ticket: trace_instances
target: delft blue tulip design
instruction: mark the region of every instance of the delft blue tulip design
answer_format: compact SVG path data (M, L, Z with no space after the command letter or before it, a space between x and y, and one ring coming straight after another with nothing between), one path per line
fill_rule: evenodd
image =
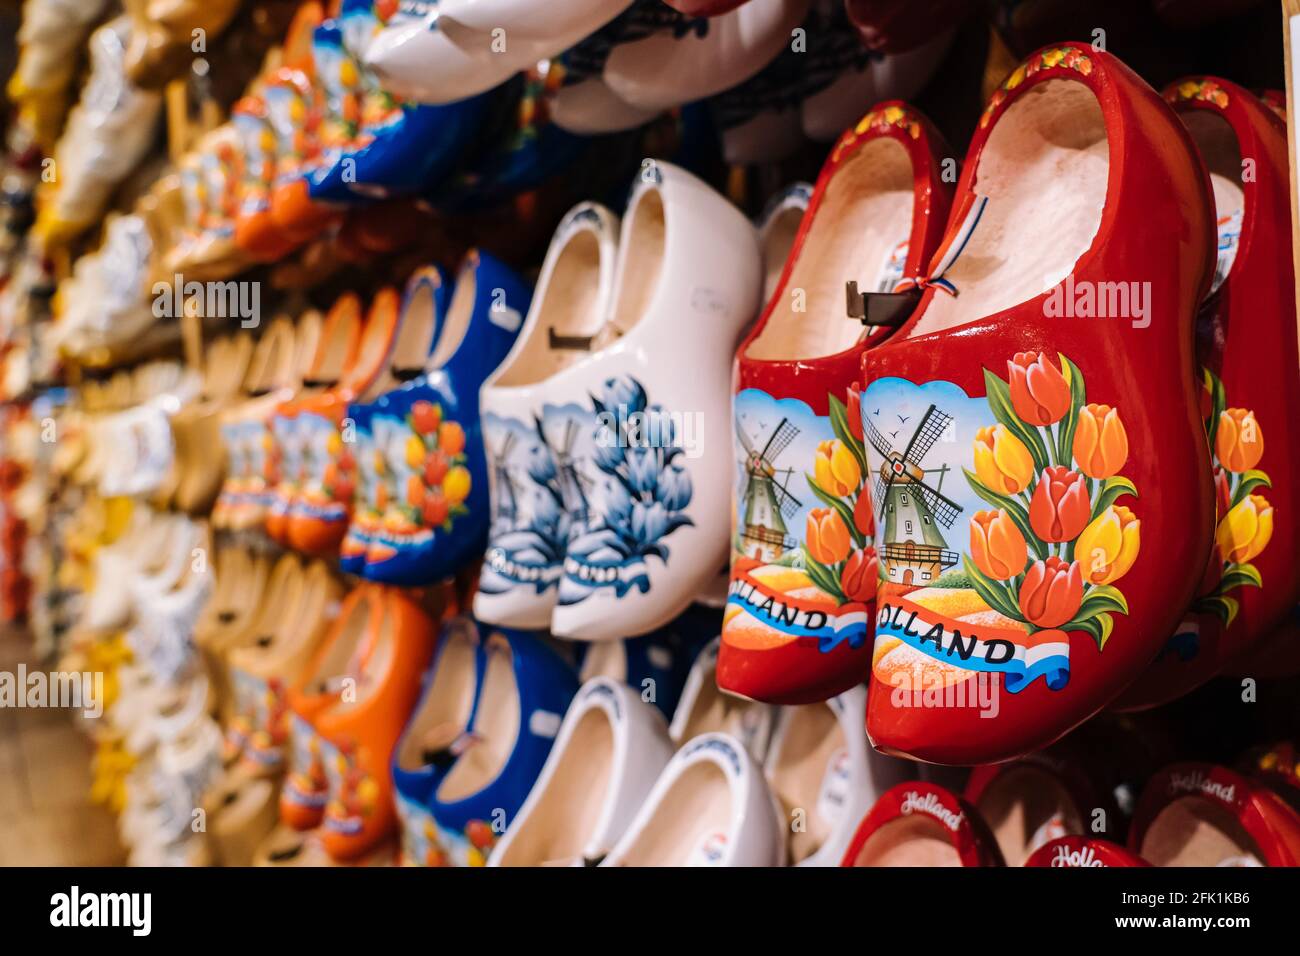
M681 455L670 415L659 406L651 406L642 383L629 376L608 378L592 401L596 416L593 462L600 473L596 481L595 506L584 521L580 515L571 522L565 566L559 594L560 604L571 605L586 599L601 588L612 587L620 598L634 586L644 593L651 587L645 558L653 555L666 563L670 552L663 540L678 528L694 524L684 512L693 497L689 472L675 460Z

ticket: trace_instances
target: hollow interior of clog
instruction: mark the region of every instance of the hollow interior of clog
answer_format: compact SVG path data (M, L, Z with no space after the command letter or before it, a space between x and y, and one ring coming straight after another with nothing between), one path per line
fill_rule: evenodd
M1047 292L1071 274L1096 237L1106 201L1110 161L1108 136L1100 104L1093 92L1084 83L1066 79L1048 79L1018 96L997 120L979 156L973 187L975 194L989 199L979 222L960 255L945 275L960 293L956 297L937 291L907 334L915 336L948 330L1014 306Z
M1054 777L1035 767L1026 766L1004 772L986 788L979 801L978 808L992 830L1007 866L1020 867L1033 851L1056 837L1081 834L1085 831L1077 808L1067 792Z
M406 377L401 373L422 370L433 348L436 323L434 292L436 288L427 281L420 281L415 284L403 305L403 313L393 350L392 365L393 372L400 378Z
M362 321L359 302L354 295L348 294L334 304L326 318L323 326L318 350L314 360L309 378L316 383L326 385L335 383L341 378L354 358L361 334Z
M476 654L473 640L461 630L450 628L443 638L432 681L399 744L397 754L397 767L409 772L448 758L451 746L466 729L469 723L474 699Z
M769 758L768 780L784 811L784 819L793 821L797 810L803 810L806 825L792 831L789 843L790 864L796 864L819 850L839 821L839 815L850 781L845 778L839 787L835 776L847 777L848 745L834 712L824 702L789 708L783 733L778 741L774 741L775 754Z
M307 681L306 693L316 695L336 693L335 680L348 675L354 655L367 634L371 612L371 595L365 595L351 604L345 611L345 616L336 623L336 633Z
M596 677L607 677L617 683L625 683L627 679L627 655L624 641L603 641L590 644L583 658L579 679L581 684Z
M906 257L914 210L913 168L905 147L890 137L876 137L861 145L833 175L817 208L789 276L762 329L746 351L747 358L762 360L812 359L837 354L853 346L863 336L863 325L847 316L845 308L845 282L854 279L860 291L891 291L903 272L896 264Z
M1221 805L1197 796L1187 796L1174 801L1159 812L1143 836L1139 855L1155 867L1264 866L1263 857L1254 840L1235 816Z
M436 799L444 803L462 800L480 791L500 775L516 745L521 723L520 697L514 671L512 649L505 639L494 639L489 641L487 662L478 712L473 729L474 741L457 761L439 786Z
M618 861L621 866L639 867L709 865L717 862L717 857L728 850L728 842L736 838L732 817L730 784L723 770L712 761L702 760L691 765L676 778Z
M295 331L294 377L298 382L310 377L314 360L320 345L324 320L319 311L311 309L302 314L297 321Z
M601 331L599 345L603 346L628 333L644 318L659 286L667 248L667 220L663 197L659 188L642 189L635 197L627 213L628 223L623 233L624 246L620 251L620 265L609 322Z
M355 358L345 370L345 381L363 401L372 401L393 384L388 375L388 364L397 331L400 309L400 299L395 289L385 287L376 294L367 315Z
M524 386L544 381L569 366L588 353L581 349L552 347L552 336L580 340L595 338L605 322L600 292L601 266L600 241L595 233L586 228L574 232L557 255L553 268L533 307L538 313L525 342L496 380L498 386Z
M606 711L594 706L581 716L529 816L514 825L519 828L500 861L501 866L567 865L580 861L596 825L600 822L612 776L615 742L613 730Z
M761 247L764 281L764 302L768 301L775 290L791 250L804 213L803 205L786 205L777 210L766 224L762 237Z
M854 867L959 867L963 865L959 854L941 823L924 813L898 817L883 824L867 838L853 863Z
M433 353L428 358L426 367L431 370L440 368L454 356L464 341L472 319L478 296L476 271L472 268L466 268L461 270L451 297L442 329Z
M1242 185L1243 165L1239 142L1233 129L1224 117L1218 113L1199 109L1182 114L1182 118L1196 144L1209 173L1215 206L1219 242L1217 263L1211 291L1215 291L1231 271L1236 258L1237 242L1230 235L1240 231L1245 199Z
M688 716L678 743L683 744L700 735L711 732L725 733L744 741L752 738L752 729L764 719L763 710L765 705L723 693L717 686L715 676L710 672L701 684L698 695L689 704Z
M332 717L345 715L362 707L383 692L393 674L397 641L395 604L381 596L376 599L381 601L381 614L377 633L369 636L369 640L359 646L347 673L356 679L355 693L343 694L342 702L330 711Z

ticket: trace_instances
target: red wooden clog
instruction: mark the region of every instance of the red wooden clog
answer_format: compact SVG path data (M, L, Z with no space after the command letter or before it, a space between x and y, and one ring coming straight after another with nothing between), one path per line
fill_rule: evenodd
M960 181L949 233L926 274L905 284L925 290L915 314L888 342L864 353L861 410L877 530L880 576L867 730L877 748L934 762L964 764L1002 761L1045 746L1105 706L1153 660L1191 600L1212 541L1214 505L1193 362L1193 318L1214 271L1213 218L1203 172L1183 125L1156 93L1115 57L1078 42L1038 50L1002 83L982 115Z
M1120 845L1107 840L1080 836L1063 836L1048 842L1033 853L1023 864L1027 867L1073 868L1118 867L1146 867L1151 866L1145 860Z
M1290 478L1300 464L1300 424L1290 409L1300 385L1290 219L1289 172L1285 126L1265 103L1238 85L1212 76L1172 82L1163 95L1185 122L1208 169L1217 206L1218 260L1214 286L1198 318L1197 343L1205 394L1202 407L1211 446L1217 508L1216 547L1188 615L1153 664L1117 703L1122 708L1152 706L1182 695L1219 672L1228 660L1250 651L1279 626L1300 597L1300 571L1287 544L1300 537L1300 499Z
M901 102L880 103L838 141L822 171L773 297L736 355L734 414L737 472L730 592L717 671L719 686L732 693L772 703L796 704L828 699L861 682L869 662L869 620L876 579L871 511L863 492L869 477L857 404L860 354L889 335L887 327L869 331L844 314L844 281L853 278L865 289L885 290L922 267L937 244L949 207L952 186L942 178L946 146L925 118Z
M1203 763L1184 763L1171 766L1152 777L1139 800L1129 836L1129 849L1156 866L1300 866L1300 816L1266 786L1220 766Z
M898 784L885 793L862 821L841 864L845 867L942 866L953 867L1005 866L995 841L977 812L965 801L950 791L937 785L915 781Z
M1045 845L1061 837L1111 835L1118 831L1119 813L1111 796L1095 784L1095 777L1077 764L1059 755L1039 752L1008 763L980 766L973 769L963 795L989 827L1008 866L1030 865L1027 860Z

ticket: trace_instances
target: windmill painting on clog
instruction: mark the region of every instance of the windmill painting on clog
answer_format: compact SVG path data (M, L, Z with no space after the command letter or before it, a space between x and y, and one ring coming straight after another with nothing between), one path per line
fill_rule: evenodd
M842 137L822 171L781 277L764 313L737 353L733 408L735 433L731 583L718 671L719 685L728 692L774 703L807 703L830 698L861 682L869 662L869 608L875 594L874 520L866 490L871 479L858 407L861 352L890 336L890 328L867 329L844 314L846 276L863 288L889 293L903 276L921 268L940 239L952 191L941 175L945 146L926 120L904 103L882 103Z
M547 628L556 599L570 522L584 514L587 486L575 471L574 452L586 415L581 403L585 396L579 369L585 348L596 340L606 322L613 290L619 220L603 207L585 202L566 213L550 243L528 314L512 352L483 386L481 397L483 437L488 458L492 515L486 555L473 607L479 620L515 627Z
M926 273L899 285L923 290L917 310L889 341L863 355L862 424L878 534L880 570L867 730L877 748L939 763L1000 762L1046 745L1102 708L1144 669L1174 628L1195 587L1213 534L1213 498L1192 356L1194 314L1213 274L1213 218L1201 168L1183 125L1157 94L1113 56L1084 44L1064 44L1038 51L1005 80L982 115L962 176L948 236ZM1171 563L1163 550L1171 541L1193 560ZM922 706L926 694L942 696L944 707ZM995 717L978 701L998 699Z
M622 226L612 302L604 339L579 366L590 411L583 437L591 451L574 462L589 484L586 515L570 524L551 631L557 636L583 640L607 640L641 635L668 623L695 601L701 585L724 564L728 498L725 443L707 440L701 432L727 419L726 370L736 342L757 311L761 264L753 227L735 207L695 176L671 164L647 160L632 192Z
M1300 426L1292 413L1290 397L1300 386L1300 353L1297 349L1294 279L1289 248L1291 233L1288 159L1285 126L1262 100L1226 79L1203 77L1173 82L1164 97L1184 121L1207 168L1216 209L1219 254L1210 294L1198 317L1197 343L1204 388L1202 411L1211 448L1216 496L1217 525L1214 550L1188 615L1147 672L1118 701L1119 708L1152 706L1182 695L1215 675L1229 661L1254 649L1284 621L1300 596L1300 569L1281 543L1300 537L1300 509L1289 477L1300 463Z
M489 521L488 483L478 404L481 385L513 348L529 304L532 289L506 266L486 252L471 251L463 263L447 306L441 335L420 376L383 395L374 405L371 424L374 447L383 456L381 482L386 503L378 530L369 538L364 575L370 579L406 586L431 583L449 578L483 554Z

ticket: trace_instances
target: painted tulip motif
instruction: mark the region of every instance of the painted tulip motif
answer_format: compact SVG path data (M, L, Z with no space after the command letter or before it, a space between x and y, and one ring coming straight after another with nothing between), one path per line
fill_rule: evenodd
M1241 604L1230 592L1242 586L1263 587L1262 575L1252 562L1265 550L1272 536L1273 510L1267 499L1257 491L1271 486L1270 476L1257 468L1265 449L1262 430L1253 410L1226 407L1227 397L1221 380L1209 370L1203 370L1203 380L1209 399L1205 415L1205 424L1210 445L1213 450L1217 517L1215 550L1203 581L1201 595L1193 606L1193 611L1214 613L1226 626L1234 622Z
M808 516L804 544L804 569L812 583L840 604L869 602L875 598L880 563L874 545L875 521L867 485L868 468L863 439L860 390L856 383L846 391L844 402L834 395L828 396L829 416L834 438L819 442L813 464L813 472L805 475L810 489L826 507L813 509ZM835 643L818 646L823 651L831 651ZM857 647L858 637L849 635L850 644Z
M819 444L814 465L814 475L820 487L837 497L844 497L861 485L862 471L856 458L840 440L827 440Z
M853 552L846 561L840 579L841 587L846 598L851 601L863 603L873 600L876 595L879 572L879 562L874 548L870 547Z
M860 445L864 440L861 407L861 390L858 382L854 382L848 390L846 408L847 425L850 433Z
M824 565L834 565L845 560L851 548L850 533L843 520L837 512L829 508L812 509L808 517L806 528L806 550L812 559Z
M1048 426L1060 421L1071 408L1071 393L1062 371L1042 353L1024 352L1017 354L1007 363L1011 401L1016 414L1027 423L1037 426Z
M1219 462L1226 470L1236 474L1240 474L1255 468L1263 455L1264 447L1263 436L1253 411L1239 408L1227 408L1219 414L1215 443L1215 453Z
M1093 585L1108 585L1118 580L1131 569L1140 548L1140 522L1129 508L1114 504L1088 525L1075 543L1074 553L1083 561L1085 578Z
M1101 479L1109 478L1118 473L1128 458L1128 444L1127 435L1117 410L1107 405L1089 404L1080 409L1073 445L1073 454L1080 472L1090 478Z
M1014 495L1025 491L1033 480L1035 469L1034 460L1025 444L1004 425L999 424L978 429L974 446L975 473L983 484L1001 494Z
M1052 555L1045 559L1034 562L1026 573L1018 595L1019 607L1028 621L1042 628L1056 628L1071 619L1081 604L1083 595L1083 584L1078 561L1067 562L1058 556Z
M406 437L400 441L401 461L407 470L403 484L393 486L391 481L383 504L385 529L397 532L415 532L428 527L450 532L455 518L469 514L464 504L471 487L471 476L467 466L464 430L459 423L446 420L440 404L424 400L413 402L405 417ZM393 463L392 455L384 465Z
M1028 560L1028 547L1024 536L1004 509L993 511L979 511L972 516L970 527L970 541L971 557L978 569L993 580L1006 581L1019 575Z
M1243 564L1254 559L1270 541L1273 528L1273 509L1262 495L1248 495L1228 512L1226 519L1219 524L1216 534L1216 542L1220 553L1228 563Z
M993 509L974 513L969 523L969 552L962 567L972 587L991 610L1024 626L1030 644L1041 644L1050 635L1089 634L1102 650L1113 629L1113 614L1128 614L1128 603L1115 585L1132 567L1141 549L1141 522L1132 508L1116 502L1122 497L1138 497L1134 484L1119 473L1128 459L1128 442L1118 410L1108 405L1087 403L1083 374L1067 356L1024 351L1007 362L1008 381L985 369L986 398L996 423L977 430L972 449L972 466L964 474L973 491ZM1068 676L1068 638L1051 637L1051 642L1065 645L1064 675L1048 682L1053 691L1065 687Z
M1085 529L1091 519L1091 504L1087 487L1083 476L1062 466L1049 466L1043 472L1029 504L1029 518L1032 529L1043 541L1057 543L1073 540Z

